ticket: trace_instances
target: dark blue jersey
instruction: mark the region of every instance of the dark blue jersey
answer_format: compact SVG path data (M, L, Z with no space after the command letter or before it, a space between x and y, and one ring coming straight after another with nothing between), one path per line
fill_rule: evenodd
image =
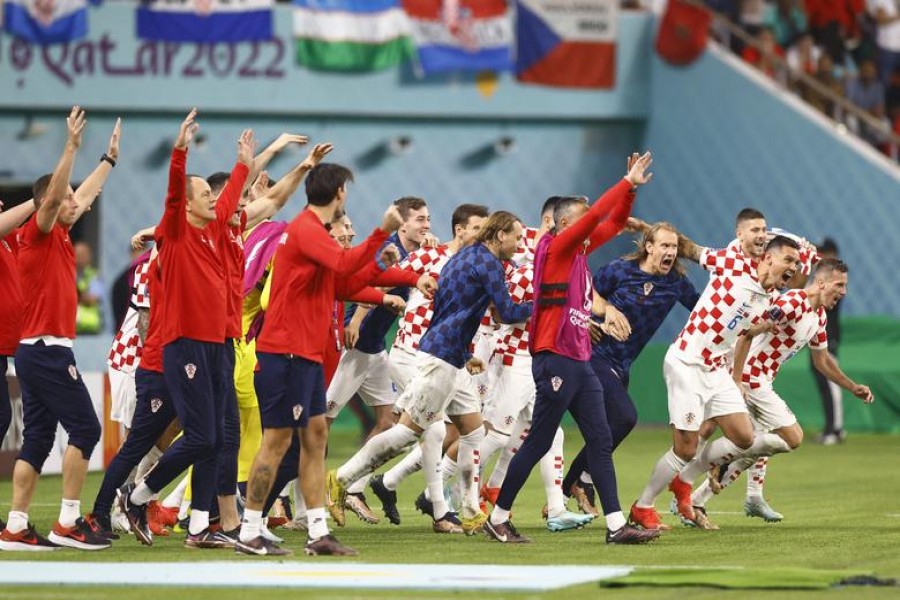
M504 269L500 261L480 242L463 249L452 257L441 271L439 285L434 302L434 312L430 325L419 346L420 350L445 361L461 369L470 356L468 348L490 303L494 303L502 323L518 323L530 317L532 310L532 303L515 304L509 296Z
M605 336L592 349L593 354L611 365L623 379L628 377L631 365L660 326L674 305L679 302L691 311L700 295L687 277L679 275L673 270L667 275L651 275L641 270L637 261L618 259L597 270L593 279L596 292L626 316L633 331L625 342L619 342L610 336Z
M382 306L378 306L368 312L360 326L359 337L354 348L364 353L377 354L385 350L385 338L398 315ZM400 260L404 260L409 254L404 248L396 232L389 237L376 256L380 255L382 249L389 244L394 244L400 252ZM408 301L409 289L405 287L390 290L389 293ZM345 327L349 322L358 307L354 303L347 311L345 318Z

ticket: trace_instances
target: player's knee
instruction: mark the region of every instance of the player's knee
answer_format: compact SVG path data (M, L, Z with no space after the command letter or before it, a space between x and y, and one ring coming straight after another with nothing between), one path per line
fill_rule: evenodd
M53 447L54 437L45 435L43 439L30 439L26 437L23 442L18 459L30 464L39 474L42 470L43 465L47 459Z
M748 449L752 446L754 439L754 434L752 429L745 430L743 429L739 429L733 433L729 438L736 446L742 450Z
M95 418L91 420L87 420L76 428L71 429L68 433L69 437L68 441L69 445L79 449L84 459L89 460L94 449L99 442L102 434L102 430L98 420Z
M781 436L791 449L794 450L802 444L803 438L803 431L798 425L782 433Z

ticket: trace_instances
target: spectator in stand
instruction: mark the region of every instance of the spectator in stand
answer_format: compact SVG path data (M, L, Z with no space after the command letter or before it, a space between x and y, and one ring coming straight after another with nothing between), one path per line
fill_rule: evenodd
M776 78L780 71L777 58L784 58L784 51L777 43L771 29L765 27L760 29L756 39L760 47L746 46L742 53L742 58L747 62L761 71L771 78Z
M885 105L885 88L878 79L878 74L874 60L865 60L860 63L858 76L848 81L846 88L846 97L856 105L880 120L884 120L886 116ZM875 128L848 118L848 126L868 142L877 146L884 141L883 132Z
M798 89L800 96L809 104L832 119L837 119L836 105L832 98L809 85L800 82ZM834 64L829 54L823 53L819 56L817 73L813 76L820 84L833 92L838 96L843 96L843 85L840 80L835 74Z
M900 64L900 7L895 0L867 0L870 14L874 17L877 25L876 36L876 42L878 50L878 71L883 88L888 90Z
M97 334L101 332L103 324L102 312L104 290L97 270L93 265L92 249L84 240L74 243L74 251L76 266L76 283L78 294L78 303L76 317L76 331L77 335L88 334Z
M800 0L777 0L766 7L764 19L765 26L771 29L778 44L784 48L789 48L807 31L807 16Z
M806 10L811 32L817 44L831 56L833 62L838 65L844 65L847 48L854 48L858 47L862 38L860 23L866 0L805 0Z
M795 44L788 49L786 56L787 63L792 75L798 72L802 72L815 77L818 70L818 64L821 51L815 44L813 38L808 32L799 37Z

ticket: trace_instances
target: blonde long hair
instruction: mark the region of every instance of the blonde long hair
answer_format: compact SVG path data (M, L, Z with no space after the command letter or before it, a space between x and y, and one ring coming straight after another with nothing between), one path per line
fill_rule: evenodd
M642 262L649 257L646 247L648 243L652 244L656 242L658 231L669 231L676 234L680 243L681 236L676 227L672 224L668 222L656 222L647 229L640 238L635 240L636 250L631 253L624 256L623 260ZM676 257L672 269L680 276L684 276L686 272L685 266L680 262L680 252Z

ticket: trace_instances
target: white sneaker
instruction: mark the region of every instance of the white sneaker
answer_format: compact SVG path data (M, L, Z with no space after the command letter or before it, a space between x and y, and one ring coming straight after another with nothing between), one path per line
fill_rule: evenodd
M561 515L554 517L547 518L547 527L549 531L557 532L572 529L578 529L583 527L593 521L594 516L590 514L578 514L568 511L564 511Z
M111 513L111 524L113 531L129 533L131 532L131 527L127 517L121 510L116 502Z

